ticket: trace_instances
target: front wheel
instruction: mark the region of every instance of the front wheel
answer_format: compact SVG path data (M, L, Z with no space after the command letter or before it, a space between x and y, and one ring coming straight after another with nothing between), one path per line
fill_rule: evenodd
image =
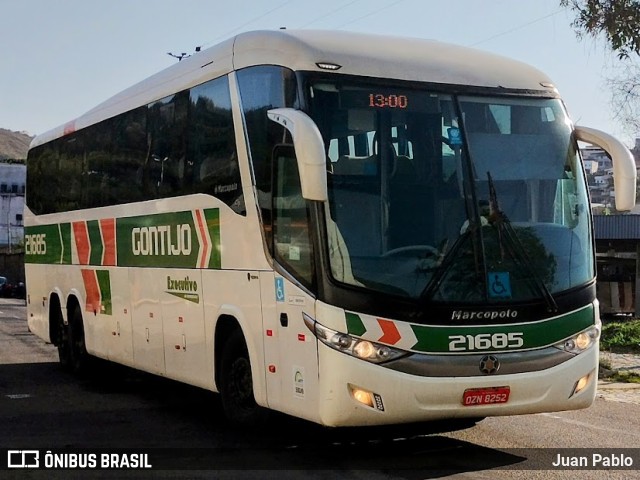
M241 332L237 329L230 336L225 345L222 353L219 378L220 382L219 390L225 415L231 422L245 427L262 423L266 417L266 411L255 402L251 369L247 347Z

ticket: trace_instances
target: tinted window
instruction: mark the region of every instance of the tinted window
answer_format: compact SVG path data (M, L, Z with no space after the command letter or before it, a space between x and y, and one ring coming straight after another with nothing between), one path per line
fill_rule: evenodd
M106 122L101 132L97 132L101 136L94 139L96 143L90 150L90 155L94 156L95 164L100 166L101 188L109 191L102 194L101 205L125 203L153 198L148 180L148 174L145 170L149 150L147 138L147 116L145 107L140 107Z
M228 82L227 78L223 77L192 89L190 95L190 109L191 113L189 133L189 155L192 161L188 175L199 187L200 191L218 197L238 213L245 211L239 169L237 157Z
M283 127L268 119L267 112L271 108L296 107L296 88L295 77L292 71L280 67L270 66L259 66L245 69L237 72L243 111L246 126L254 178L268 247L272 249L271 220L272 190L271 180L272 172L272 154L275 146L284 142L287 138L288 132Z
M221 77L187 91L183 91L91 126L31 150L28 159L28 204L34 213L41 214L119 204L198 193L204 193L218 197L237 212L244 215L244 208L227 77Z
M58 142L50 142L50 143L39 146L29 152L27 166L27 182L28 204L32 211L39 214L44 214L56 211L54 204L55 200L58 196L58 147Z
M294 149L290 146L278 146L274 151L274 184L273 207L273 224L275 255L278 261L283 264L305 285L312 288L314 277L313 246L311 238L310 215L308 205L302 196L300 178Z

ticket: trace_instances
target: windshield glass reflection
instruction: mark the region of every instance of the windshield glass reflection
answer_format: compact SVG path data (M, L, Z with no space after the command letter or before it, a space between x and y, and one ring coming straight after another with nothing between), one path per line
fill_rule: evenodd
M329 200L326 214L332 274L337 281L405 297L462 302L506 302L545 298L551 310L554 304L551 294L589 282L593 277L586 187L567 118L559 99L460 97L417 89L311 82L311 114L327 142Z

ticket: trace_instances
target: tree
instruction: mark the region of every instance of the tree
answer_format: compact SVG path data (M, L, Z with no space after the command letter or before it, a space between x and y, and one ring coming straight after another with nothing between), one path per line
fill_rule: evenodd
M640 56L640 1L636 0L560 0L560 6L569 7L578 14L572 25L579 37L586 35L597 37L604 34L609 45L618 55L619 59L625 59L634 54Z
M640 0L560 0L560 5L569 8L576 13L576 17L572 24L579 38L586 36L596 37L605 36L609 48L616 53L620 62L612 68L606 80L610 90L611 102L614 117L620 122L625 130L635 135L640 131L640 55Z
M614 117L621 122L625 130L634 133L640 132L640 64L632 59L628 59L623 63L615 68L612 73L607 78L607 83L610 89L611 101Z

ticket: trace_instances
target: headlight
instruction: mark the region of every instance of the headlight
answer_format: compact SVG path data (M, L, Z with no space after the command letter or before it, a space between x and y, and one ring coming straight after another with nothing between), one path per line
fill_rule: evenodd
M396 359L409 354L408 352L370 341L354 337L348 334L335 331L322 325L305 314L303 314L305 323L307 326L322 343L336 350L361 359L374 363L381 363Z
M577 354L581 353L591 347L593 344L597 343L600 335L600 324L598 324L567 339L563 343L555 344L556 348L564 350L570 353Z

